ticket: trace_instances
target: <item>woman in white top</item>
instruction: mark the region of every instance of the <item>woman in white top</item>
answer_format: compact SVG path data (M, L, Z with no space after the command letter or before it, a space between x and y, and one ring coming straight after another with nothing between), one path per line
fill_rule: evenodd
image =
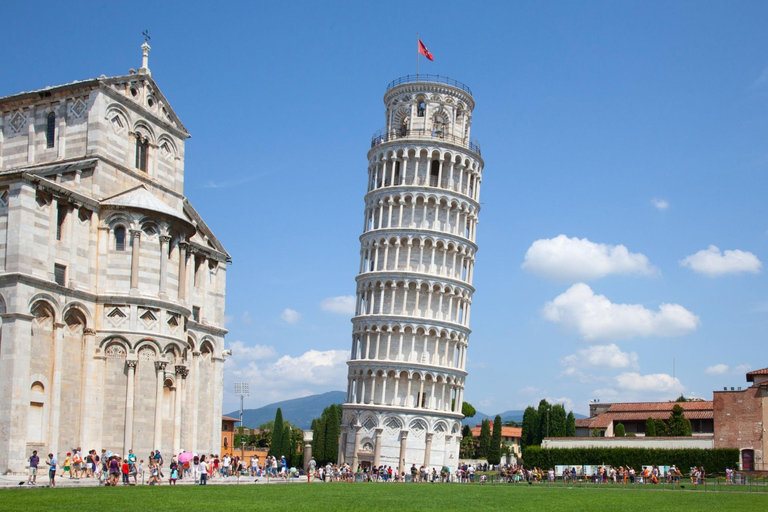
M205 455L200 456L200 462L198 466L198 471L200 479L200 485L207 485L207 480L208 474L207 465L205 461Z

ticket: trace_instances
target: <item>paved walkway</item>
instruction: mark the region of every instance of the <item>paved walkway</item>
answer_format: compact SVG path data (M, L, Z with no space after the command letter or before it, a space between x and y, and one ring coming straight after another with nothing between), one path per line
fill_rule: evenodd
M250 477L232 477L226 478L219 477L208 480L208 485L249 485L306 483L306 477L286 479L278 478L268 478L260 477L257 479ZM31 489L48 487L48 477L47 472L40 472L37 478L37 484L34 486L27 485L27 475L0 475L0 489L17 488L21 487ZM98 480L94 478L71 479L67 476L62 478L58 476L56 478L56 488L63 488L94 487L100 486ZM194 481L190 478L177 480L177 485L195 485ZM159 485L168 486L169 484L167 478ZM142 478L138 478L139 485L142 485ZM121 480L117 486L123 486ZM317 481L313 478L313 482Z

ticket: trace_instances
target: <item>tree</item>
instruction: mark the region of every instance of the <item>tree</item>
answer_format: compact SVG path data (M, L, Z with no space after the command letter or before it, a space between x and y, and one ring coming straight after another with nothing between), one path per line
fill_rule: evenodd
M689 399L685 398L683 394L682 394L674 401L677 402L686 402L690 401Z
M619 423L615 426L614 431L614 436L617 437L625 437L625 426L621 423Z
M526 447L535 444L536 430L538 424L537 411L534 407L528 406L524 411L522 427L522 447Z
M324 438L325 434L325 417L313 419L311 424L311 428L314 434L312 444L311 442L312 450L312 456L319 462L325 459L325 442Z
M654 418L649 417L646 421L645 426L645 436L648 437L654 437L657 435L656 432L656 425L653 419Z
M661 419L654 419L656 435L657 437L668 436L669 434L668 427L665 421Z
M490 441L487 457L488 463L491 465L498 465L501 461L502 426L502 423L500 415L496 415L493 425L493 432Z
M273 423L272 436L269 453L270 456L280 457L282 454L278 452L282 449L283 421L282 412L279 407L276 412L275 419Z
M537 414L538 423L536 433L535 444L540 445L543 439L549 436L551 418L550 416L551 406L546 399L542 399L539 403Z
M668 427L669 436L692 436L692 427L690 421L684 415L684 409L677 403L673 408L669 418Z
M476 414L476 410L471 404L467 402L463 402L462 405L462 414L466 417L474 417Z
M575 437L576 433L575 417L572 411L569 411L566 420L566 437Z
M291 440L292 430L289 424L285 424L283 430L283 435L281 441L282 446L280 450L280 455L285 456L287 461L290 461L291 453Z
M472 435L471 430L468 426L465 426L465 429L469 429L468 433L464 432L460 445L460 458L469 459L475 458L474 447L474 439Z
M335 463L338 457L341 417L340 412L343 406L339 405L332 405L327 408L326 421L325 439L324 458L325 462Z
M594 437L604 437L602 436L602 432L600 429L596 428L592 430L591 436Z
M560 404L556 404L552 406L550 413L550 437L566 437L566 411L564 405Z
M481 425L481 429L480 434L478 440L478 447L476 451L476 458L481 459L487 459L488 455L488 452L491 440L491 432L490 421L487 419L483 419Z

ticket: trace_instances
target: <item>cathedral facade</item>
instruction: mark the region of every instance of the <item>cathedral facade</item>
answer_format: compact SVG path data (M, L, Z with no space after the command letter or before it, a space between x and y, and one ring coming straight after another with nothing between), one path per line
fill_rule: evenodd
M385 465L406 473L412 466L442 469L443 465L454 469L458 466L467 345L469 338L479 199L483 165L479 145L469 135L475 101L469 88L460 82L439 76L417 75L405 77L390 83L384 96L386 127L373 135L368 156L368 176L357 288L357 298L348 371L348 387L343 419L339 458L353 467Z
M154 81L148 67L148 46L145 42L142 67L124 76L86 80L0 98L0 409L0 472L22 471L32 450L61 455L77 447L124 453L131 449L142 457L159 448L165 456L183 449L203 453L218 452L221 428L226 268L231 258L184 195L184 146L189 134Z

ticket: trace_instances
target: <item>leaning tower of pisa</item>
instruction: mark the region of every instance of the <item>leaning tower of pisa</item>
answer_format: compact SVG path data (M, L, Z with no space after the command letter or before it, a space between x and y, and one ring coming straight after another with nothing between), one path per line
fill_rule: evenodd
M390 83L384 95L386 127L374 134L368 154L368 176L355 313L339 454L339 460L354 467L383 465L408 473L412 466L457 468L461 435L462 406L473 287L473 269L477 247L475 241L483 160L477 143L469 136L474 102L470 89L460 82L440 76L420 75L403 77Z

